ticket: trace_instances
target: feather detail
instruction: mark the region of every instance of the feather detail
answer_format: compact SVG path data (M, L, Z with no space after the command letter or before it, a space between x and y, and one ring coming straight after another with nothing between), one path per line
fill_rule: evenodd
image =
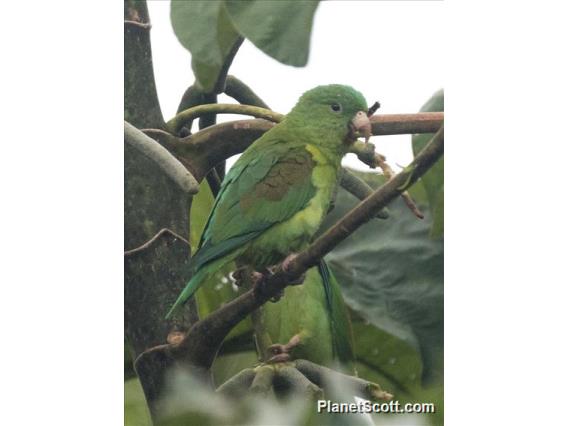
M351 364L354 360L354 353L350 318L341 296L339 285L327 263L322 259L318 266L318 270L322 278L327 307L329 315L332 339L332 345L334 357L344 364Z

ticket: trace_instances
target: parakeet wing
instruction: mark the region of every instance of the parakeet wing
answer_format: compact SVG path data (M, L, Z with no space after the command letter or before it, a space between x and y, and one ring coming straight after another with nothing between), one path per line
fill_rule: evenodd
M311 175L315 164L309 152L302 146L291 147L285 143L276 143L269 149L265 149L260 152L250 151L246 157L236 163L226 176L203 233L198 251L193 259L194 268L198 269L204 265L229 253L251 240L273 225L286 220L305 207L316 191L311 181Z

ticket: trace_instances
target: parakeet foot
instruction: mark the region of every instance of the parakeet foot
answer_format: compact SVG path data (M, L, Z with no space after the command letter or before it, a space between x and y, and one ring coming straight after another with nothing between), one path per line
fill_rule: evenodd
M269 268L264 270L265 272L252 271L251 275L253 283L253 287L255 291L262 293L264 292L264 288L266 277L275 274ZM282 290L277 294L269 299L273 302L278 302L284 294L284 290Z
M242 287L243 285L246 281L246 276L247 268L245 267L241 267L229 273L232 280L237 287Z
M296 253L292 253L285 258L282 263L282 268L285 272L289 272L291 262L297 257L297 254Z
M301 340L299 334L295 334L289 341L289 342L283 345L281 344L274 344L269 346L267 350L269 354L272 354L272 357L268 359L267 363L285 362L290 361L290 354L291 350L300 344Z
M286 257L282 263L282 268L285 272L289 272L291 262L297 257L297 253L292 253ZM294 280L289 282L290 285L299 285L303 283L305 279L305 274L304 272L301 276Z

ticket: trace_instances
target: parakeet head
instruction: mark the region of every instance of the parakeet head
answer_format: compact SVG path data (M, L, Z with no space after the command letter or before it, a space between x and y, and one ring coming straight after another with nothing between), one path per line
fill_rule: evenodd
M371 124L367 116L368 107L365 99L362 94L351 87L345 85L332 84L317 87L306 92L301 96L297 104L288 115L292 119L304 121L304 126L315 129L321 133L323 143L334 143L344 145L340 148L344 149L358 137L365 137L366 141L371 135ZM330 134L341 136L339 137L329 137Z

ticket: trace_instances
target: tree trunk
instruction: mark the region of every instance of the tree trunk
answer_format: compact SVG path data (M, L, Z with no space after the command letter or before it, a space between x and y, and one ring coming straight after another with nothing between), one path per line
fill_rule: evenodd
M125 144L124 208L125 284L125 335L135 358L148 348L166 343L171 332L187 330L197 319L197 310L194 302L188 303L182 315L175 320L167 321L163 318L189 279L190 246L184 237L189 234L189 213L191 198L152 161L129 145ZM164 128L164 122L158 100L154 78L150 43L148 10L145 2L126 0L125 5L124 45L125 53L125 90L124 97L125 119L138 128ZM161 398L167 362L138 369L137 373L142 385L152 417L156 419L156 402ZM136 249L151 239L164 227L174 232L164 232L141 250Z

